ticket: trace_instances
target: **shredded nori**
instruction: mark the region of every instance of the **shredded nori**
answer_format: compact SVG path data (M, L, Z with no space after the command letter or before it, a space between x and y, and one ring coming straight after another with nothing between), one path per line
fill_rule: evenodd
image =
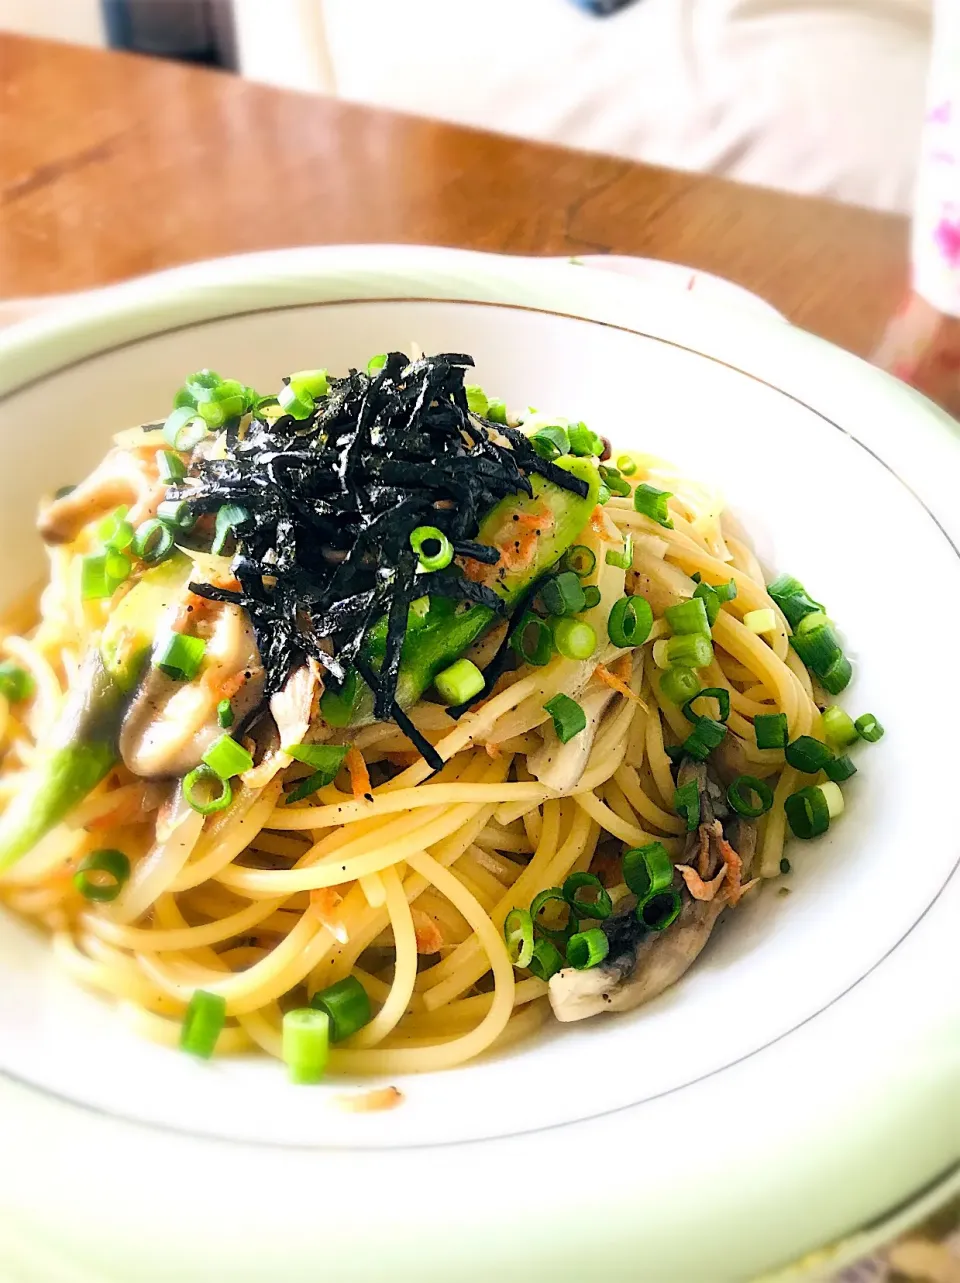
M394 697L410 602L429 594L504 609L501 599L488 588L464 577L458 568L422 574L408 540L417 525L439 526L461 558L495 565L499 551L477 541L481 519L493 505L512 493L531 494L529 474L538 473L568 491L585 496L586 484L538 455L523 432L479 418L468 410L463 376L474 360L464 354L441 354L410 362L404 353L392 352L374 376L353 369L345 378L329 378L329 391L308 419L269 415L269 403L262 398L246 430L226 433L226 458L198 460L187 483L171 488L168 495L186 501L195 519L233 503L251 515L237 527L233 567L240 589L195 583L190 588L200 596L240 604L250 615L265 670L267 697L281 688L291 671L312 656L324 667L327 685L339 690L350 666L356 666L374 690L376 718L396 720L429 760L435 753L398 708ZM373 626L387 618L379 668L371 666L363 649Z

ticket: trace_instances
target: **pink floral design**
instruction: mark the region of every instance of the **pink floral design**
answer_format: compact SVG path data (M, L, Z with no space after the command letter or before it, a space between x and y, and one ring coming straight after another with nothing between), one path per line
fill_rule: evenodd
M951 269L960 268L960 218L942 217L934 232L934 240L941 255Z
M949 99L944 99L929 111L926 117L927 122L933 124L949 124L952 118L952 101Z

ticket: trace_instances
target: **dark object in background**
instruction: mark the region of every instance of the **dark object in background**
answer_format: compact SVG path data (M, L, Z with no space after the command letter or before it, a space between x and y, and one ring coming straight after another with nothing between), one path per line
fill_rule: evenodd
M633 0L572 0L576 4L596 16L609 16L635 2Z
M114 48L233 70L237 70L237 62L231 0L101 0L109 44Z

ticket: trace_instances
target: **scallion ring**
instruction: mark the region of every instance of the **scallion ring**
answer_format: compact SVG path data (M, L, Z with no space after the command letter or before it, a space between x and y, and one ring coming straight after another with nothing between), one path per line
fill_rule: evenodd
M532 918L528 909L515 908L508 913L504 923L504 936L510 960L515 967L523 969L530 965L534 949L534 934Z
M563 895L578 918L603 920L610 916L613 907L611 898L597 876L588 872L577 872L568 876L563 885L562 890ZM590 889L594 894L594 899L581 899L576 893Z
M765 782L754 776L744 774L735 778L727 788L727 800L734 811L745 818L756 818L770 810L773 804L774 796L772 790ZM750 793L756 798L756 802L750 802Z
M641 847L627 850L622 857L622 873L625 884L641 901L653 894L670 887L674 876L674 866L666 850L660 842L654 842Z
M570 965L580 971L595 967L605 959L609 952L609 938L601 928L591 928L586 931L574 934L567 943L567 960Z
M411 547L418 558L420 568L427 573L444 569L453 562L454 551L452 543L443 531L434 526L420 526L413 531L409 538Z
M653 626L653 613L649 603L643 596L635 595L622 597L613 606L608 621L608 633L610 641L615 647L630 648L642 645L647 639Z
M638 906L636 912L637 920L649 930L661 931L673 924L680 915L682 903L679 893L671 888L653 894Z
M116 899L130 875L130 861L124 853L116 849L100 849L87 854L79 863L72 879L74 887L86 900L97 903L109 903Z
M137 529L132 546L134 553L149 564L160 563L172 554L175 544L175 536L173 531L162 521L157 518L151 518L140 525Z
M699 721L701 715L694 710L693 705L702 698L711 698L717 701L718 707L718 720L726 723L730 715L730 692L724 688L713 687L700 690L683 704L682 713L687 720L695 724Z
M201 765L190 772L183 780L182 787L184 798L193 809L202 815L206 816L226 809L232 802L232 788L229 780L222 778L206 765Z

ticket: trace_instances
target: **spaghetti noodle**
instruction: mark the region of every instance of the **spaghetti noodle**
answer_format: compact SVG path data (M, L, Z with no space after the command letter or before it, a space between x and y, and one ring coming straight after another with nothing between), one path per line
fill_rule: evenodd
M794 580L770 593L751 550L726 533L719 496L649 456L601 464L602 444L581 425L529 415L519 434L497 404L462 386L466 357L415 362L395 354L338 384L317 371L294 375L278 398L249 400L242 384L196 375L165 426L124 433L98 474L45 508L40 527L50 542L50 579L38 598L9 615L1 649L21 686L0 686L0 900L50 931L58 960L79 982L115 999L136 1030L171 1046L184 1041L184 1016L210 1021L217 1053L256 1047L290 1060L284 1012L309 1008L329 1015L333 1071L384 1075L449 1068L529 1035L552 1011L562 1020L637 1005L676 980L701 950L718 915L761 881L782 876L788 816L818 831L835 811L840 739L826 746L823 681L836 683L838 646L810 654L829 622ZM408 581L407 597L373 596L332 645L328 627L316 649L273 614L289 553L279 541L290 515L275 434L322 422L324 398L372 397L387 373L398 389L426 388L471 448L525 458L522 492L468 491L476 514L456 531L448 520L464 469L431 498L440 549L452 552L424 590L425 553L398 556L393 582ZM414 627L441 600L448 631L479 609L489 614L442 662L472 683L460 709L438 702L429 682L404 699ZM59 753L62 775L93 742L88 712L105 671L123 700L101 767L88 773L22 842L24 797L37 813L38 781ZM251 503L246 465L255 430L267 435L273 460L260 479L273 504L269 545L240 502L210 502L210 477L230 477ZM138 590L153 581L156 611L135 677L128 676ZM314 580L301 573L301 603L284 598L284 611L320 610ZM534 454L521 455L520 436L555 461L534 477ZM505 609L504 569L527 579ZM370 646L381 615L380 654L349 644L350 627ZM558 504L585 504L569 532L550 497ZM336 573L355 556L355 546L331 550ZM355 715L370 690L378 708ZM563 490L565 465L580 489ZM752 632L759 611L772 626Z

